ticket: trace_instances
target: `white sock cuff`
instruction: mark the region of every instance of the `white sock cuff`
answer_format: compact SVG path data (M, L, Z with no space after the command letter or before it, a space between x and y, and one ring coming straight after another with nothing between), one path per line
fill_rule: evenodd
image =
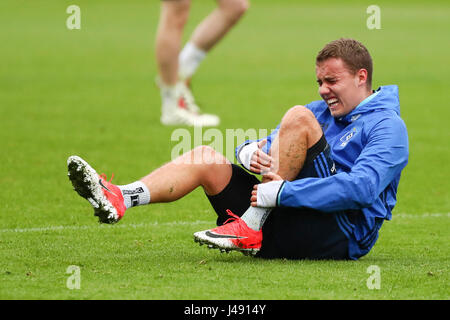
M251 205L241 217L242 220L246 223L248 227L256 231L259 231L262 227L265 221L265 220L272 209L273 208L269 208L253 207Z
M177 84L173 85L170 86L165 84L161 81L159 84L160 88L161 96L163 99L175 98L176 96L177 91L178 87Z
M185 80L183 79L191 78L202 61L206 56L207 52L198 47L191 42L187 42L186 44L180 53L179 58L179 75L180 79Z
M278 193L284 181L285 180L276 180L265 183L258 184L257 197L257 207L270 208L277 206L277 199Z
M125 185L118 186L121 191L124 198L124 202L127 209L136 206L149 204L151 199L150 193L146 185L141 181L137 181L132 183Z
M182 81L178 81L175 85L169 86L166 85L162 83L160 85L160 90L162 101L162 112L174 112L173 108L176 108L178 101L178 100L184 89L184 84Z

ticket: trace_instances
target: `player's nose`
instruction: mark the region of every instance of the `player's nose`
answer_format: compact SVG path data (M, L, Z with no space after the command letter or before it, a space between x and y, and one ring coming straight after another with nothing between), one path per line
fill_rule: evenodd
M319 88L319 93L322 97L327 95L330 94L331 91L330 90L325 84L322 84Z

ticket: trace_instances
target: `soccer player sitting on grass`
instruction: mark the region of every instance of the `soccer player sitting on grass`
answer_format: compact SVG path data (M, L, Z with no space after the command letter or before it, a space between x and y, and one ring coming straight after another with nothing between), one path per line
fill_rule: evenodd
M201 185L218 216L216 228L195 233L195 241L223 251L234 250L264 258L313 259L356 259L368 253L375 243L384 220L390 220L401 172L408 162L408 140L406 127L399 114L398 87L391 85L372 90L372 60L368 51L360 42L350 39L340 39L325 45L316 58L316 76L322 101L315 101L305 106L295 106L286 112L279 126L267 138L256 141L248 141L236 149L236 157L243 167L254 173L263 175L261 181L238 165L231 164L224 156L205 146L198 147L157 169L137 182L121 186L114 185L101 176L83 160L75 155L68 158L69 176L76 191L90 202L101 222L114 223L120 220L128 208L143 204L175 201Z

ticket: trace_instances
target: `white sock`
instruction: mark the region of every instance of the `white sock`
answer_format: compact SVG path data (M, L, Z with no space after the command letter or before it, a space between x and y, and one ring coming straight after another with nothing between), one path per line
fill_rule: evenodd
M241 217L242 220L246 223L248 227L256 231L259 231L262 227L268 215L272 209L273 208L266 208L254 207L250 206L247 210Z
M147 187L142 181L137 181L130 184L118 186L121 191L124 198L124 202L127 209L136 206L140 205L144 205L150 203L150 193Z
M169 110L169 108L176 108L178 101L177 101L179 96L182 89L182 87L181 89L182 84L179 80L175 85L169 86L162 83L160 85L160 90L162 102L162 106L163 112L171 112L174 110Z
M207 52L199 48L194 44L188 41L180 53L179 58L179 75L180 79L184 80L192 77L195 72L202 61L205 57Z

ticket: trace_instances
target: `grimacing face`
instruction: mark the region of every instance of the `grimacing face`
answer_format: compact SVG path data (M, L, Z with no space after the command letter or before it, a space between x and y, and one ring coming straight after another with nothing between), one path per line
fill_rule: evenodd
M330 58L321 62L316 65L316 72L317 82L319 86L319 93L322 98L327 104L332 116L336 118L343 117L349 113L362 101L371 94L371 89L367 87L367 69L360 69L354 75L348 68L343 60L339 58Z

